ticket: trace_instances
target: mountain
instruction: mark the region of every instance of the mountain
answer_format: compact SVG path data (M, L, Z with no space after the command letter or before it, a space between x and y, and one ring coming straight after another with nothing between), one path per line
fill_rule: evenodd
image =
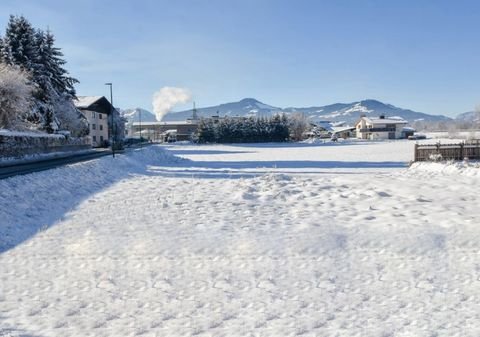
M121 115L127 119L129 124L130 123L135 122L139 122L141 117L141 121L147 122L151 122L156 121L156 118L154 114L147 110L139 108L134 108L136 109L130 109L120 110Z
M276 107L265 104L253 98L246 98L237 102L227 103L209 107L199 108L197 110L199 117L208 117L219 114L221 116L270 116L277 112L282 112L281 108ZM192 110L187 110L185 111L168 113L163 119L163 121L173 121L184 120L192 117Z
M236 102L229 103L203 108L197 108L197 114L201 117L208 117L219 114L221 116L271 116L277 113L285 113L287 114L300 113L304 114L313 121L321 121L342 122L353 124L358 120L361 115L372 116L378 116L382 114L392 117L395 116L401 117L410 122L421 121L447 121L452 119L439 115L432 115L401 108L372 99L349 103L338 103L324 106L302 107L292 107L282 108L269 105L252 98L246 98ZM164 117L163 121L173 121L184 120L192 116L192 110L177 112L171 112Z
M480 120L480 113L479 113L475 111L469 111L471 112L467 112L459 114L455 119L460 122L479 122Z

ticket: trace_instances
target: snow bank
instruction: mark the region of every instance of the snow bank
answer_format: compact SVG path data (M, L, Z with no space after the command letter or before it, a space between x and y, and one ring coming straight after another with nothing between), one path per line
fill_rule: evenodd
M182 162L187 160L175 156L158 146L149 146L117 155L114 159L109 156L45 171L0 180L0 239L0 252L8 249L27 239L37 232L54 224L67 213L77 207L82 201L120 181L127 179L133 175L140 175L146 173L150 165L162 165Z
M443 162L439 163L435 162L418 162L411 165L408 171L410 173L427 173L449 175L459 175L473 177L480 177L480 162Z
M63 138L66 137L62 134L49 134L44 132L26 131L16 131L5 129L0 129L0 135L4 136L17 137L36 137L57 138Z

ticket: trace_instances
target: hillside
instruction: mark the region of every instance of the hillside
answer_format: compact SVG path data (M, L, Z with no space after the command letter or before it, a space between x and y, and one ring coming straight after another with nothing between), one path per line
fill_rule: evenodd
M460 122L476 122L480 121L480 113L474 111L470 111L468 112L462 113L458 115L457 116L455 119Z
M128 123L143 121L146 122L151 122L156 121L156 118L154 114L147 110L139 108L135 108L133 109L128 109L122 110L120 111L122 116L128 120Z

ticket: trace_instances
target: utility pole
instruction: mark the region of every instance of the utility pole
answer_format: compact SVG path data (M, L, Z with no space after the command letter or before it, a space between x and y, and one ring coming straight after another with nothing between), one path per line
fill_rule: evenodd
M141 113L142 113L140 109L139 111L139 126L140 130L139 128L140 134L140 147L142 147L142 133L141 118Z
M111 118L112 142L112 153L114 159L115 157L115 135L114 120L114 116L113 95L113 90L112 88L113 84L109 82L104 84L110 87L110 94L111 112Z
M195 100L193 103L192 118L193 122L194 121L198 120L197 109L196 110Z

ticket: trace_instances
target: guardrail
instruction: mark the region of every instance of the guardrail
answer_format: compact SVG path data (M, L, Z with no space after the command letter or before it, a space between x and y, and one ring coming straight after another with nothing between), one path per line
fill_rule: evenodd
M462 160L467 159L476 160L480 160L480 140L473 140L459 143L445 144L438 143L434 144L415 144L414 155L414 161L428 161L451 160Z

